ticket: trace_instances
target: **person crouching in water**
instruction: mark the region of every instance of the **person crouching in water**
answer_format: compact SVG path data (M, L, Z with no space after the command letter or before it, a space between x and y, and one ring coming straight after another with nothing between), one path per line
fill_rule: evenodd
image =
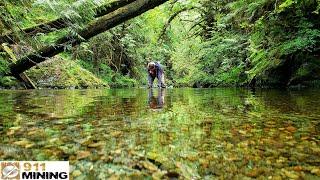
M164 73L163 69L160 64L159 62L149 62L147 67L148 73L148 88L152 88L153 86L153 82L156 77L158 80L158 88L164 88L166 87L164 81Z

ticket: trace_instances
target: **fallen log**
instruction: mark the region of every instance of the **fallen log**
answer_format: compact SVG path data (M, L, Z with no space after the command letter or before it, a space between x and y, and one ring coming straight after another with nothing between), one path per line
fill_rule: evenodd
M25 88L30 89L37 89L36 85L33 82L27 75L28 74L22 73L20 74L19 74L15 77L21 82L22 82L25 87ZM2 49L6 52L9 57L9 61L14 64L17 60L15 55L14 55L12 50L6 45L8 44L3 43L2 45L1 43L1 47L0 49Z
M70 45L74 46L79 44L103 32L124 22L139 15L164 3L169 0L137 0L133 2L106 15L91 23L85 28L78 32L81 38L77 36L70 34L61 38L53 45L47 46L41 49L22 58L15 63L10 66L10 75L17 77L21 73L29 69L37 64L42 62L55 55L60 53L60 52L64 51L66 45Z
M56 30L65 28L69 25L68 24L69 19L59 18L58 19L41 24L40 24L36 26L24 29L21 31L29 36L34 36L39 33L48 33ZM105 15L114 11L119 8L129 4L135 1L136 0L118 0L109 4L101 6L96 9L96 15L93 17L97 18ZM0 36L0 44L5 43L14 44L17 39L13 33L9 33L4 35Z

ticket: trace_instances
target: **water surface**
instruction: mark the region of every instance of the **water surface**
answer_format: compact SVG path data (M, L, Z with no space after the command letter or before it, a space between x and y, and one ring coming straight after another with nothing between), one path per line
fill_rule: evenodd
M137 178L149 178L160 179L164 178L201 179L259 178L284 179L293 178L320 179L320 91L311 89L302 91L258 90L254 92L244 89L169 89L161 91L156 88L152 91L145 89L112 89L110 90L47 90L25 91L0 91L0 160L69 160L71 165L71 176L76 179Z

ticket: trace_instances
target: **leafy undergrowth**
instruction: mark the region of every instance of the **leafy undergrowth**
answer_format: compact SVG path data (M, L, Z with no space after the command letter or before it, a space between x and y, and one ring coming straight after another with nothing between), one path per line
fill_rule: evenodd
M27 72L28 74L32 80L33 80L37 87L48 88L94 88L109 87L109 85L98 78L90 72L79 65L74 61L64 59L60 57L56 57L41 64L37 67L33 68Z

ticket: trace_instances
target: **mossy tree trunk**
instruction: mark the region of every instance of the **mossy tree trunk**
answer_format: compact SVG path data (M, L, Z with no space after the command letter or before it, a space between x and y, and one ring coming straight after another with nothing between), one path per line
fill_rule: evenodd
M79 44L103 32L124 22L139 15L164 3L169 0L137 0L130 4L116 10L102 17L97 20L92 22L85 28L79 31L78 33L82 38L70 34L59 39L58 39L54 45L44 47L36 52L30 54L22 58L15 63L10 66L10 74L16 77L21 73L29 69L37 64L42 62L64 51L66 45L70 45L74 46Z
M58 29L62 29L68 26L69 19L59 18L58 19L41 24L33 27L27 28L22 30L22 32L29 36L33 36L39 33L48 33L54 31ZM96 13L95 17L97 18L103 16L116 10L117 9L129 4L135 1L136 0L118 0L108 4L100 7L96 9ZM16 42L14 41L18 41L14 34L11 33L0 36L0 44L6 42L4 43L8 43L12 44Z

